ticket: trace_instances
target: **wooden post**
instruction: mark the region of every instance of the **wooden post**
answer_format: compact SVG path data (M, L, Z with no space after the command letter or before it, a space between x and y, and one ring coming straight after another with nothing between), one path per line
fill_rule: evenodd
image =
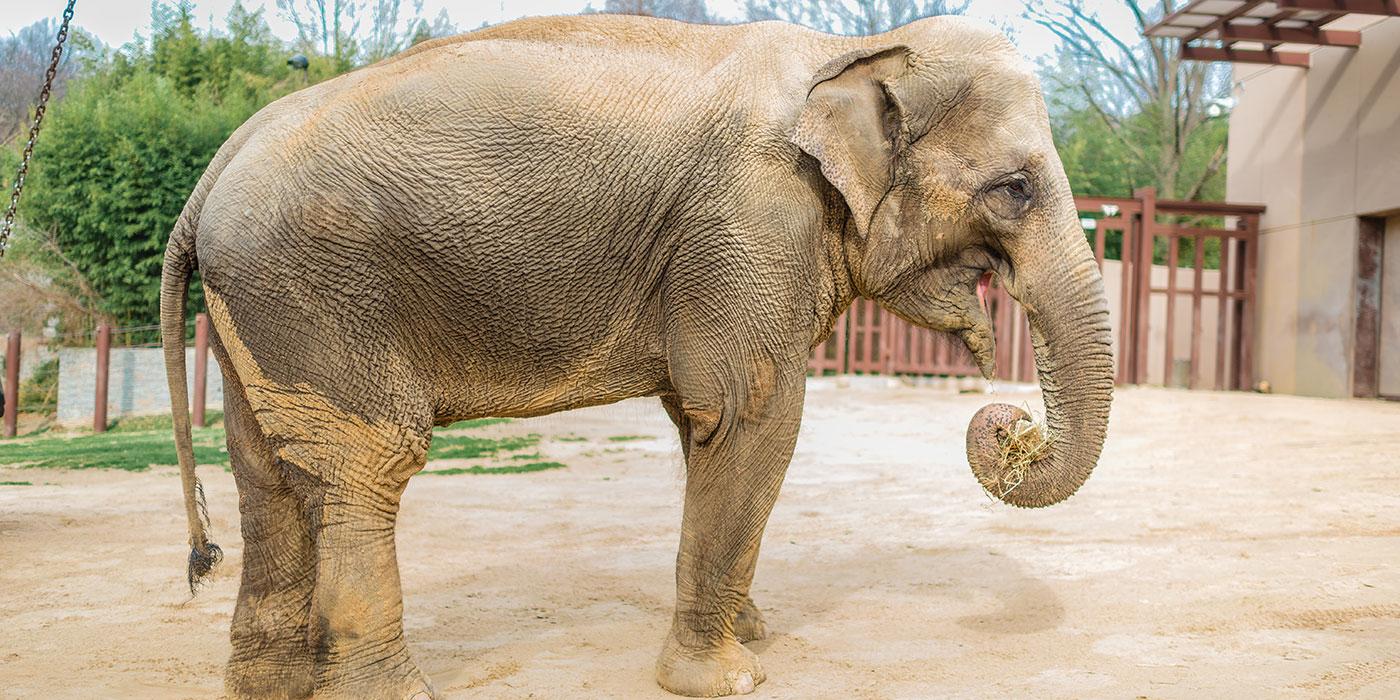
M1242 286L1245 291L1245 303L1240 344L1241 354L1239 373L1241 380L1241 389L1252 390L1255 386L1253 355L1253 342L1257 288L1256 279L1259 233L1259 215L1247 216L1249 235L1243 257L1244 264Z
M1136 240L1137 249L1136 292L1134 299L1136 310L1134 317L1135 346L1133 350L1134 383L1146 384L1148 374L1151 279L1156 223L1156 188L1147 187L1135 190L1134 197L1139 200L1141 211L1139 231Z
M895 334L897 317L881 308L880 343L881 361L880 365L882 374L889 375L894 375Z
M1230 306L1229 301L1230 292L1229 279L1230 249L1235 240L1232 236L1221 237L1221 245L1217 291L1219 295L1218 300L1216 340L1215 375L1214 389L1218 391L1224 390L1227 386L1225 374L1227 353L1230 346L1227 342L1227 318ZM1244 225L1240 221L1235 228L1240 228Z
M203 313L197 313L195 319L195 345L194 368L193 409L193 422L196 427L206 427L205 405L206 401L208 353L208 332L209 324L207 314Z
M1177 294L1176 281L1177 266L1179 261L1179 237L1173 234L1169 234L1169 242L1166 301L1164 368L1163 386L1172 387L1172 377L1174 365L1175 299Z
M111 327L107 324L100 324L97 329L96 344L96 384L93 420L93 430L97 433L105 432L107 428L107 406L109 382L110 349L111 341Z
M1188 376L1188 387L1193 390L1198 389L1201 360L1201 346L1203 330L1202 305L1203 298L1204 254L1205 237L1200 234L1196 234L1193 239L1194 259L1193 264L1195 277L1192 292L1192 333L1190 349L1190 366Z
M1133 281L1131 276L1134 268L1132 256L1135 252L1134 232L1136 213L1126 211L1119 216L1123 220L1121 226L1120 267L1121 276L1119 294L1119 339L1115 361L1117 365L1115 380L1117 384L1128 384L1133 382L1132 365L1132 358L1135 339L1134 329L1136 322Z
M5 359L6 365L6 375L3 400L4 404L4 422L3 435L8 438L17 436L17 428L20 359L21 351L21 334L18 330L8 334L8 339Z

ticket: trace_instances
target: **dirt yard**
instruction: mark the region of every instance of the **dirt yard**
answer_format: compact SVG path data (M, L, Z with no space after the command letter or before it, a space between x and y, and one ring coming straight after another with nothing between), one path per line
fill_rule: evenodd
M754 645L770 677L754 698L1085 697L1400 697L1400 404L1136 389L1119 391L1101 467L1077 496L1050 510L1022 511L991 503L973 480L962 455L964 426L988 397L901 386L839 387L825 379L810 390L803 436L767 534L753 592L774 634ZM539 453L568 467L523 474L419 476L405 495L399 530L407 635L418 662L447 697L668 698L652 681L652 666L669 621L681 496L680 452L658 403L642 401L483 428L483 435L541 434ZM184 533L178 476L169 468L145 472L0 469L0 492L0 697L210 697L218 695L241 556L232 476L208 466L203 471L216 538L229 554L210 587L192 601L184 587ZM1036 405L1037 396L1004 390L998 400Z

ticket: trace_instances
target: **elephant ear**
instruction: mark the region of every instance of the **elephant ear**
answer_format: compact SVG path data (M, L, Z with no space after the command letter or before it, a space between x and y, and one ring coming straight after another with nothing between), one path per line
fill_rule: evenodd
M876 209L891 187L896 155L907 142L906 113L895 88L897 80L908 71L912 51L903 45L853 51L830 61L817 72L807 98L789 138L794 144L819 161L822 174L843 196L853 216L858 233L863 237L868 237Z

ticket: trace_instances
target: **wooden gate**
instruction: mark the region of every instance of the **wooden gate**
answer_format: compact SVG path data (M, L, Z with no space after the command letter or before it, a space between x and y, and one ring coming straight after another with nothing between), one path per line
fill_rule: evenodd
M1116 381L1121 384L1158 384L1193 388L1242 389L1253 386L1252 345L1258 225L1263 206L1157 200L1153 189L1138 190L1132 199L1075 198L1106 284L1113 335ZM858 299L836 324L828 341L815 349L808 369L815 374L978 375L978 368L959 338L929 331L903 321L870 300ZM995 284L988 297L996 342L996 377L1008 381L1035 382L1035 367L1029 328L1022 308Z

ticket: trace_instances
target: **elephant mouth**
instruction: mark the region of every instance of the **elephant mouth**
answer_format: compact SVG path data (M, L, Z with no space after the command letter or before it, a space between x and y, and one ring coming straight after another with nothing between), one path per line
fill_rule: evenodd
M990 315L990 307L989 296L994 274L993 270L984 270L976 282L975 291L979 305L986 314Z
M953 334L961 340L970 353L984 378L991 379L994 374L995 343L991 318L991 290L994 279L1001 279L1003 287L1011 268L995 249L975 245L950 259L906 270L884 288L884 294L872 295L887 310L911 324L931 330Z

